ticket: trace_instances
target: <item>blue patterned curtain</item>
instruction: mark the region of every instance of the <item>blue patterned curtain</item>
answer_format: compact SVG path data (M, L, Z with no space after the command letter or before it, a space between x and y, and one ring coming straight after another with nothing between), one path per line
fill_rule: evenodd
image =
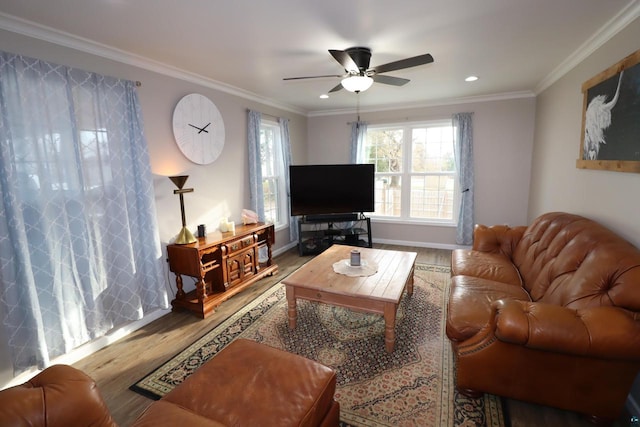
M280 127L282 147L284 172L285 178L285 185L287 193L287 198L288 200L287 205L288 209L287 214L289 217L289 232L290 242L298 241L298 216L290 216L290 196L289 192L290 186L290 182L289 167L292 163L291 147L289 129L289 120L285 118L279 118L278 122Z
M169 307L162 271L162 261L148 151L142 130L141 115L134 83L7 53L0 52L0 255L0 311L15 374L34 367L47 367L51 360L130 321L140 319L150 310Z
M363 142L368 126L366 122L356 121L357 122L352 122L351 127L350 155L350 163L354 164L359 163L363 161L363 155L362 151L364 146Z
M256 212L260 221L265 221L264 202L264 194L262 184L262 177L260 141L260 135L261 113L253 110L249 110L248 115L248 127L247 131L248 139L249 175L250 205L252 210Z
M471 245L473 241L474 215L474 179L473 156L473 132L472 119L473 113L457 113L452 116L454 132L454 152L461 194L459 214L456 237L456 243L463 245Z

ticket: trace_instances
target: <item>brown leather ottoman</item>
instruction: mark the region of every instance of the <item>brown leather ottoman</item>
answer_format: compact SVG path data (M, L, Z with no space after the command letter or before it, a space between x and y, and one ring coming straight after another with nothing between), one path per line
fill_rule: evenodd
M191 426L339 426L339 405L334 399L336 380L333 370L317 362L248 340L238 339L229 345L172 391L150 406L133 425L138 427L168 425Z

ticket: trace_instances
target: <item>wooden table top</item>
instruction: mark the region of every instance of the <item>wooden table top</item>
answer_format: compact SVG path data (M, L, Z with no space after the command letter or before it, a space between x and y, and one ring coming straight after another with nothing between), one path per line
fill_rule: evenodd
M356 247L336 244L324 251L283 280L283 284L303 288L320 290L340 295L361 296L371 299L394 302L398 302L415 264L417 252L409 252ZM361 253L361 259L369 263L375 263L379 266L377 272L371 276L359 277L353 277L337 273L333 269L333 263L343 260L349 260L351 249L358 249Z

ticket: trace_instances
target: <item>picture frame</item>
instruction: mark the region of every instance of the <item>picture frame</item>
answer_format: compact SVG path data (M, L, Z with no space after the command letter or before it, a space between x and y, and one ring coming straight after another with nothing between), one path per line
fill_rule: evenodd
M640 173L640 49L582 84L583 101L582 125L579 157L576 162L576 168Z

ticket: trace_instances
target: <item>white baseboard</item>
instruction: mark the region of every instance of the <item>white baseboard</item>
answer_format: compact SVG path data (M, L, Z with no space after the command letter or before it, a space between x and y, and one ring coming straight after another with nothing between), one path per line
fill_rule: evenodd
M373 241L375 243L393 245L422 247L426 248L441 249L451 250L458 249L469 249L470 246L459 245L453 244L447 244L427 242L423 242L407 241L387 239L380 239L374 238Z
M297 246L297 242L291 242L273 251L273 257L277 256Z

